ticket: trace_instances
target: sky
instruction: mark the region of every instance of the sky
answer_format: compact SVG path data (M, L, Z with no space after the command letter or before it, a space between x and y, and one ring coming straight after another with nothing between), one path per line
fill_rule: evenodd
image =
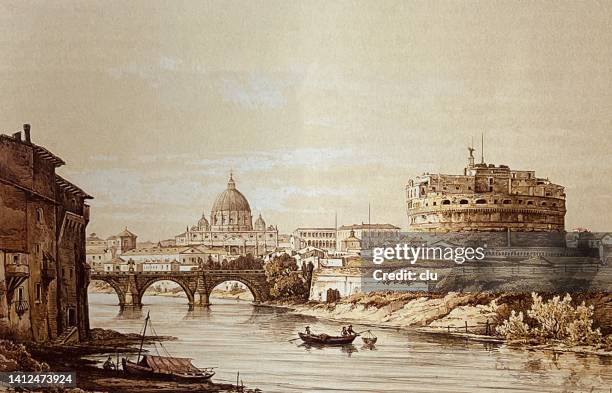
M485 133L485 161L531 171L567 188L566 228L586 227L596 231L610 230L612 191L612 2L538 1L150 1L0 1L0 132L11 133L31 122L33 141L50 149L68 163L58 172L94 196L88 231L107 237L128 226L142 241L170 238L209 213L216 195L225 189L230 170L254 212L286 234L301 226L333 226L336 213L340 224L367 222L370 203L373 222L387 222L407 228L404 187L409 179L424 172L462 173L467 160L467 146Z

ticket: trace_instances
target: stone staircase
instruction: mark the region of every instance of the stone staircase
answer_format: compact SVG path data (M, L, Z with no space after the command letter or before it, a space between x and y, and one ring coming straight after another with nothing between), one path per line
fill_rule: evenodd
M73 327L69 327L63 331L61 335L60 335L54 340L53 344L56 345L66 345L66 344L78 342L79 337L78 335L78 331L77 327L71 326Z

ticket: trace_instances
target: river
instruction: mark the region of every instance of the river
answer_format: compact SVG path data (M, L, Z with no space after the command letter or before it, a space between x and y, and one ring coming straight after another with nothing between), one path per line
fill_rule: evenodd
M340 332L342 324L293 314L281 309L255 306L247 302L214 298L210 307L188 311L186 299L156 296L144 296L142 314L150 313L156 334L176 336L179 340L163 342L165 349L176 356L192 357L196 365L203 367L218 366L214 381L235 382L238 370L245 385L259 388L266 392L288 393L293 392L488 392L608 392L612 382L612 358L587 355L510 349L502 345L483 344L407 331L373 328L379 342L374 349L364 348L359 338L350 347L307 348L297 341L287 342L308 324L314 332ZM141 332L144 316L118 315L117 297L113 294L90 293L90 326L134 333ZM149 346L150 352L164 354L164 348ZM372 327L355 326L356 332Z

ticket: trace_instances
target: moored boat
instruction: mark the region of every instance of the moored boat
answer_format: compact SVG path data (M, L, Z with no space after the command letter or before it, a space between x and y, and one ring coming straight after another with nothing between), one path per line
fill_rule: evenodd
M178 381L195 382L201 382L208 381L215 373L212 369L208 368L203 369L195 367L191 362L191 358L182 358L161 356L143 355L141 360L136 363L122 358L123 368L126 373L162 379L173 379Z
M352 334L344 336L331 336L324 333L315 335L311 334L307 334L300 332L298 334L300 339L308 344L323 345L343 345L350 344L354 341L358 334Z
M171 379L186 382L204 382L210 380L215 374L212 368L198 368L191 363L192 358L183 358L171 356L165 356L141 355L147 326L150 319L149 312L146 317L139 350L136 363L125 358L122 359L123 371L129 374L161 379Z

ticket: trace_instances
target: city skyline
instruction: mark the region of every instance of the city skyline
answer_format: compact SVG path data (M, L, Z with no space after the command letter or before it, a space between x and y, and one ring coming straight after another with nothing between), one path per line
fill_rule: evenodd
M143 241L173 237L210 210L215 196L224 189L230 170L234 170L237 186L251 202L254 217L259 213L286 234L301 226L333 226L336 211L339 225L367 221L368 203L372 208L372 222L387 222L406 228L405 187L408 179L424 172L461 174L467 160L467 145L485 131L485 161L531 171L567 188L566 230L584 226L595 231L609 230L612 183L604 179L610 168L610 93L612 86L609 4L475 2L472 8L450 2L361 4L341 3L281 3L193 2L183 9L165 2L150 2L148 7L100 2L52 3L4 2L0 4L1 68L5 74L0 101L0 119L7 134L19 130L22 123L32 123L32 140L65 158L68 164L58 172L94 196L88 230L108 237L128 225Z

